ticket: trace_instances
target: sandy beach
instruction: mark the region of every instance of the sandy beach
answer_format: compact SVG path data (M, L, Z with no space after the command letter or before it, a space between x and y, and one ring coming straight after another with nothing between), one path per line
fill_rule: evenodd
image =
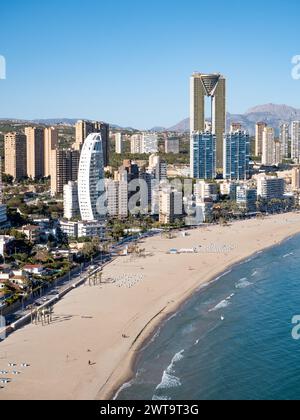
M108 283L96 286L83 286L68 295L55 306L53 322L49 325L29 325L11 335L0 344L0 371L11 371L0 377L11 378L11 382L0 389L0 400L27 399L63 399L76 400L111 399L122 384L130 378L135 357L145 340L151 336L160 323L176 310L193 292L225 271L231 266L266 248L276 245L292 235L300 233L300 214L291 213L266 218L262 220L252 220L236 222L227 227L209 226L190 231L186 238L179 232L173 240L159 236L147 239L139 246L145 249L145 257L130 256L118 258L104 269L103 279ZM200 252L193 254L171 255L167 253L171 248L182 249L198 248ZM19 371L20 375L11 375L12 370ZM8 367L9 362L18 365L13 368ZM31 366L21 367L23 362Z

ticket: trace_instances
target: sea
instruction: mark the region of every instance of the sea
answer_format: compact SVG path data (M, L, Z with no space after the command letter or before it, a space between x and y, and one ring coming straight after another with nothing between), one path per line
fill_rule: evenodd
M198 290L179 310L163 323L151 340L142 348L137 359L134 378L128 383L124 384L115 396L115 400L151 400L155 401L204 400L300 400L300 340L297 340L300 329L296 330L295 317L300 315L300 236L296 235L277 246L257 254L226 272L213 282Z

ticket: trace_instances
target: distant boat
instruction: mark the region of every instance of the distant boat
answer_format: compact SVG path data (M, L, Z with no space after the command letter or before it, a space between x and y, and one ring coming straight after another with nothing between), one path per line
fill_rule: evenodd
M221 321L224 321L225 319L223 315L221 318Z

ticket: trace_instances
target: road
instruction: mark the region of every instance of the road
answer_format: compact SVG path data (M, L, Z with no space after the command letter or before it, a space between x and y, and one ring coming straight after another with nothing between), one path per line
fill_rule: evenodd
M112 246L111 254L105 256L101 255L94 259L94 260L83 267L80 267L74 270L73 274L69 273L57 280L50 286L48 288L40 289L39 296L34 295L20 303L20 308L5 316L5 322L7 326L12 324L30 313L30 306L39 307L45 304L57 296L62 295L67 290L82 279L87 278L90 269L94 266L94 271L101 269L103 265L108 263L118 257L120 253L124 250L126 246L132 243L161 233L161 231L151 231L143 234L139 234L123 240Z
M30 313L30 309L28 307L32 305L38 307L44 304L51 299L52 299L57 295L61 294L72 285L77 282L82 278L87 276L89 272L90 267L94 266L100 268L102 264L107 263L112 258L109 256L100 256L95 258L93 262L88 263L84 268L80 268L80 267L73 272L73 275L68 274L61 278L55 281L50 287L42 289L42 287L36 296L32 296L20 303L20 309L16 310L12 313L5 316L6 325L9 325L15 322L19 319Z

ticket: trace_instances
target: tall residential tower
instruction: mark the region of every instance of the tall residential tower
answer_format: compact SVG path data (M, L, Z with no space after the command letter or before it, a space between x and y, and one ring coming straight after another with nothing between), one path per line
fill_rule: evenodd
M5 155L5 173L12 176L15 180L19 180L27 176L27 151L26 142L27 140L25 134L13 133L9 133L5 135L4 147Z
M191 151L191 176L194 177L194 163L193 132L205 132L205 121L207 116L205 104L206 98L210 98L212 130L212 134L216 136L216 164L218 169L223 169L223 137L226 131L226 79L220 74L210 74L194 73L191 78L190 89L190 108Z
M104 192L104 166L103 147L101 135L102 134L96 133L89 135L85 141L82 148L80 159L78 177L78 192L81 217L83 221L94 221L102 219L102 216L98 210L97 204L102 192ZM100 183L101 179L103 182L102 189Z
M25 130L25 134L27 138L27 172L29 178L36 179L42 178L45 176L44 157L44 129L35 127L26 127Z

